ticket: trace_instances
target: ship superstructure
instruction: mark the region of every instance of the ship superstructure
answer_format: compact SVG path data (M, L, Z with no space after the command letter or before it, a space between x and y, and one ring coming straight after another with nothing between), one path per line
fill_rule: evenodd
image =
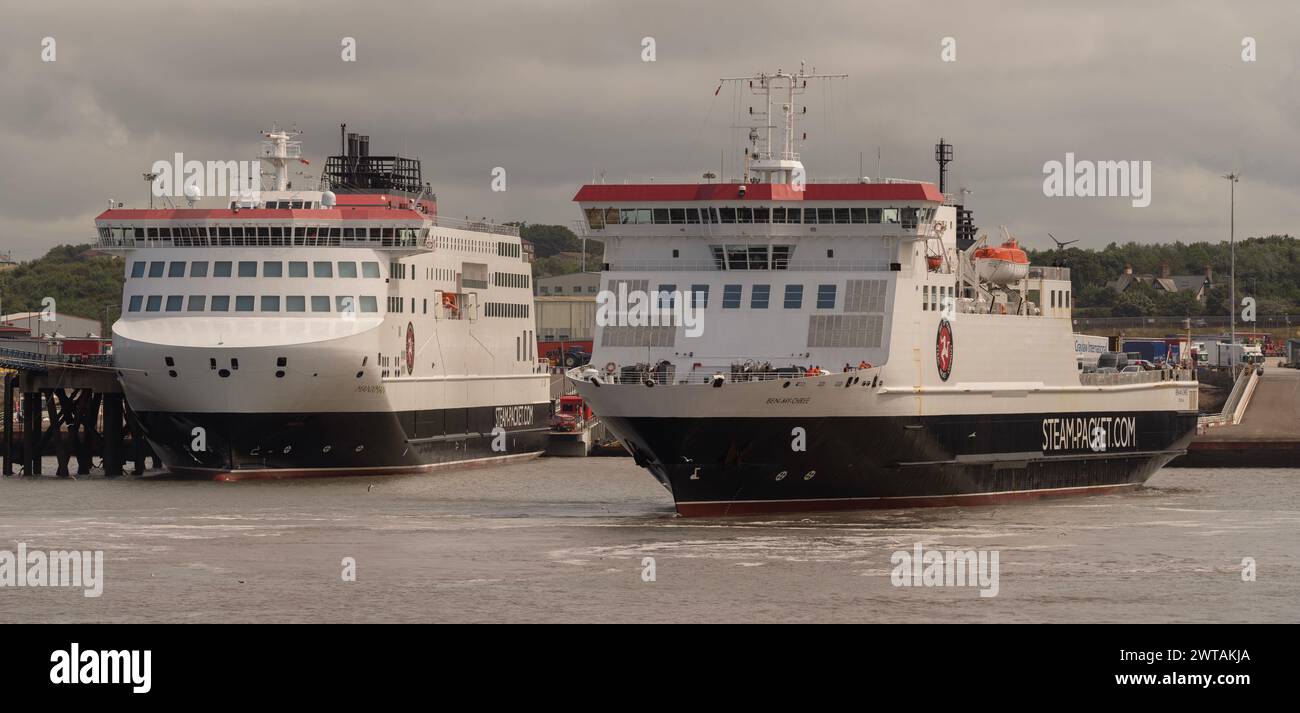
M548 378L535 353L530 266L515 226L440 217L433 192L421 181L419 160L369 154L367 137L347 134L341 155L328 158L320 186L298 191L289 179L289 164L301 159L301 147L292 131L266 131L261 158L273 167L274 188L254 197L204 198L187 190L188 205L141 209L113 207L97 217L98 249L123 256L125 279L120 319L113 326L115 360L127 399L168 470L223 478L412 472L436 467L536 455L550 416Z
M1174 369L1133 374L1082 374L1077 367L1071 324L1073 297L1068 268L1031 266L1014 239L957 247L971 217L931 183L873 177L844 182L811 182L795 149L796 97L818 76L800 70L735 79L759 98L741 180L687 184L585 185L576 194L587 236L605 243L601 300L610 307L599 320L591 365L568 372L579 392L637 460L669 489L682 514L733 514L760 511L973 503L1050 494L1104 492L1137 486L1186 446L1196 428L1197 390L1194 375ZM649 294L650 320L645 307L620 295Z

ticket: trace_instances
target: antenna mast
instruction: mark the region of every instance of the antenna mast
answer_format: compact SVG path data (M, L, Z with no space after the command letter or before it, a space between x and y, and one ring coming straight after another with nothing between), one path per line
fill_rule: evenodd
M721 82L747 82L752 93L760 97L763 105L760 111L751 106L748 113L754 120L750 125L735 128L750 128L749 138L753 147L749 152L750 161L742 181L749 182L751 171L761 183L791 183L796 173L803 174L803 167L796 149L796 117L807 112L807 106L796 112L795 97L806 92L809 79L828 79L845 78L847 74L819 74L807 72L802 62L798 73L787 73L780 69L774 74L760 73L750 77L721 78ZM774 144L775 137L781 144L779 150ZM780 104L774 107L774 92Z

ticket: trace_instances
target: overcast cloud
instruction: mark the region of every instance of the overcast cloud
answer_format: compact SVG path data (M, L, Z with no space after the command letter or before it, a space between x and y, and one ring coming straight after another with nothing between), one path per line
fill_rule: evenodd
M1300 15L1294 2L1081 2L1053 7L1043 2L577 2L173 2L7 2L0 40L0 250L28 260L59 243L90 242L94 218L112 198L139 207L149 196L140 173L178 151L197 159L241 159L255 156L259 131L274 122L300 127L313 172L338 148L338 122L371 136L372 152L419 156L444 214L569 224L579 216L571 200L578 187L603 171L606 181L692 181L718 166L722 149L734 158L730 89L713 98L719 77L795 68L801 59L820 71L848 73L849 78L809 94L804 157L811 179L854 177L863 153L865 174L875 176L878 145L883 175L934 180L933 145L941 135L957 146L950 188L969 187L978 225L992 234L1003 223L1033 247L1047 246L1046 231L1097 248L1109 242L1227 239L1227 171L1239 170L1237 235L1300 232L1297 159L1300 155ZM1151 160L1154 169L1151 207L1134 209L1127 199L1046 198L1042 190L1044 161L1063 159L1067 151L1087 159ZM940 62L941 39L956 38L957 62ZM490 191L491 169L506 168L508 191ZM355 36L358 62L342 62L340 41ZM641 39L656 38L657 62L641 61ZM41 40L56 39L57 61L41 62ZM1245 36L1257 41L1258 61L1240 60Z

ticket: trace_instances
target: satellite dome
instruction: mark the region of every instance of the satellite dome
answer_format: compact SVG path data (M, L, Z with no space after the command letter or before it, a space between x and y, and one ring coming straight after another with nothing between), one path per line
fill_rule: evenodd
M321 203L322 207L334 207L336 204L336 195L330 191L324 191L321 196Z

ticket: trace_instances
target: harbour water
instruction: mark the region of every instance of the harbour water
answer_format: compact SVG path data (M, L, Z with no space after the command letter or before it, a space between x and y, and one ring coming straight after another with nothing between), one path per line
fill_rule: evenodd
M540 459L523 464L420 476L223 483L155 479L0 479L0 550L103 550L103 596L87 599L79 588L0 587L0 622L572 622L1283 622L1300 620L1300 470L1165 469L1138 492L993 507L921 509L734 519L685 519L675 516L669 495L628 458ZM923 548L998 551L1000 568L997 596L982 597L974 587L902 587L891 584L892 554ZM356 559L356 581L343 581L343 559ZM1254 559L1255 581L1242 581L1246 558Z

